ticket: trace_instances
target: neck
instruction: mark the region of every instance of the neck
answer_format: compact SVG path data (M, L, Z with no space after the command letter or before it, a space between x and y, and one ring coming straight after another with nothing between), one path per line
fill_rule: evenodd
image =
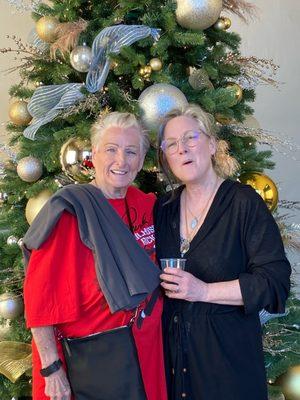
M209 195L212 191L214 191L223 180L218 176L215 173L210 176L200 181L191 183L186 183L185 188L187 198L191 199L191 200L195 198L198 202L201 197Z
M98 178L96 178L90 183L100 189L105 197L108 199L118 199L124 198L126 197L127 189L129 188L120 188L108 187L103 184L96 179Z

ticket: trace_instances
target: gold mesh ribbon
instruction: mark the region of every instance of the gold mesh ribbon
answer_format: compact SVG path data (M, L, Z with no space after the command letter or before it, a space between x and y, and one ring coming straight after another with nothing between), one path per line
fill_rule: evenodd
M2 374L12 382L15 383L24 373L29 371L32 367L31 349L31 345L26 343L17 342L11 341L4 341L0 343L0 373Z

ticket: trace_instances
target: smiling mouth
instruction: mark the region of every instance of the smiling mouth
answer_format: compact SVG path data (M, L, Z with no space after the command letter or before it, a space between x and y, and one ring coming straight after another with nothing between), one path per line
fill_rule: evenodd
M127 171L112 170L110 170L113 174L121 176L123 176L127 174Z

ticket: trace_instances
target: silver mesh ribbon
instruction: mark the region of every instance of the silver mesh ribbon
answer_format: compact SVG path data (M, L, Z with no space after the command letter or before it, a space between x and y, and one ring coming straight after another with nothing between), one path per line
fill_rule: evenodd
M26 138L33 140L35 139L35 134L40 127L50 122L63 110L71 106L84 97L80 90L84 84L73 83L73 84L43 86L36 89L28 105L28 110L33 118L31 125L26 128L23 133Z
M122 47L131 45L135 42L151 35L157 41L159 37L159 30L142 25L133 25L129 26L125 25L114 26L105 28L98 34L93 43L92 50L92 62L86 78L86 87L89 92L94 93L100 90L103 86L109 72L110 62L106 56L110 53L119 53Z
M151 28L143 25L119 25L105 28L98 34L94 40L92 48L92 61L86 79L86 88L89 92L94 93L100 90L104 85L109 72L110 62L107 58L109 53L119 53L122 46L128 46L137 41L151 35L155 40L159 40L159 34L160 30ZM28 105L28 112L32 115L33 119L30 126L25 129L23 133L26 138L33 140L38 129L42 126L50 122L59 115L61 111L72 106L77 102L83 99L84 97L80 90L84 84L74 83L70 84L44 86L37 88Z
M264 309L260 311L259 314L261 325L263 325L265 324L272 319L282 317L287 315L287 313L277 314L272 314L268 312Z

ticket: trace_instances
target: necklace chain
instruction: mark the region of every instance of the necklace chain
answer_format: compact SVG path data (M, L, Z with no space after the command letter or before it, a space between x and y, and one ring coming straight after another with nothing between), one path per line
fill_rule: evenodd
M194 215L190 210L188 206L187 201L186 191L185 189L184 196L185 225L186 227L186 238L183 238L181 242L180 248L181 256L182 258L189 250L191 241L195 235L195 233L193 236L193 234L198 226L203 220L203 218L211 200L216 192L218 186L219 178L217 178L217 179L214 186L212 191L206 202L204 207L202 208L201 213L197 216ZM191 231L189 232L188 222L187 215L187 210L189 211L193 218L191 222L190 223Z

